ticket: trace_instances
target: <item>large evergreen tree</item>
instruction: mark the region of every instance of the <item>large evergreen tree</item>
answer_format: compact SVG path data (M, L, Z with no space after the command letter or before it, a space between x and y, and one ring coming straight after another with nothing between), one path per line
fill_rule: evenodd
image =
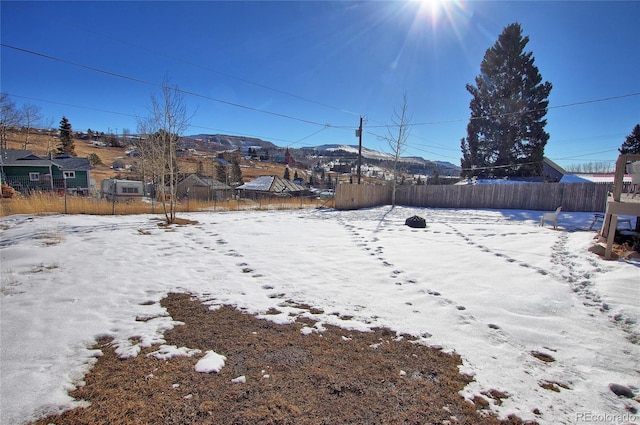
M544 149L550 135L544 131L549 95L553 85L549 82L543 82L531 52L526 53L524 50L529 40L528 36L523 37L521 27L517 22L505 28L495 44L487 50L480 67L481 73L475 79L475 85L468 84L466 88L473 97L470 103L471 115L467 130L467 136L461 140L462 159L461 163L463 176L524 176L541 175Z
M627 136L621 147L619 149L620 154L640 154L640 124L636 124L636 125L633 129L631 134Z
M73 138L72 126L66 116L63 116L60 122L59 131L59 137L60 143L56 152L60 155L70 155L75 156L75 148Z

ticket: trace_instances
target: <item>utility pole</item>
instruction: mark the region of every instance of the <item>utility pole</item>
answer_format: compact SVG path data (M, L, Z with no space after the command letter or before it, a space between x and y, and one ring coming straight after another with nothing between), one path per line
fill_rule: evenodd
M357 130L357 134L359 138L358 162L357 169L357 184L361 184L361 171L362 149L362 131L363 119L361 115L360 118L359 129Z

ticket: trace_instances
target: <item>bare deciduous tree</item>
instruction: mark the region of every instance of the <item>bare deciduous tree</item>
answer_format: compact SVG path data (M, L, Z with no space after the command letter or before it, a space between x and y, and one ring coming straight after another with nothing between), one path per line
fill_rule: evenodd
M399 171L398 166L401 155L406 148L407 141L410 131L408 126L410 119L408 116L408 111L407 96L405 92L400 110L400 111L395 110L392 119L392 124L388 129L388 135L384 138L387 142L394 156L392 188L392 207L395 207L396 195L396 189L398 181L398 177ZM397 135L394 134L397 129Z
M37 126L41 125L42 116L41 109L39 106L31 104L23 104L21 114L22 112L22 125L24 129L25 133L25 138L23 144L23 150L26 150L30 142L29 137L32 129Z
M180 136L188 128L191 116L188 116L184 97L177 86L170 85L166 79L163 83L161 97L151 94L151 103L149 107L149 116L138 119L138 131L141 137L137 147L142 161L144 170L150 174L157 189L157 193L161 201L167 223L174 223L176 218L176 187L178 175L177 147Z
M54 119L50 117L43 123L43 127L46 131L47 138L46 139L47 144L46 149L47 155L51 154L55 154L56 149L55 146L56 141L55 137L58 131L53 128L54 124Z
M16 107L15 103L12 101L7 93L0 93L0 149L7 149L7 144L8 130L11 128L19 127L22 120L22 114L20 109Z

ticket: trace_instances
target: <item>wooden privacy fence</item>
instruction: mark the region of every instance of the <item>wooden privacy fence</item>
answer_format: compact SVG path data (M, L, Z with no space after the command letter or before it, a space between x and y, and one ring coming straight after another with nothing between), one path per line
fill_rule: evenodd
M521 184L452 185L423 185L397 186L396 197L396 205L441 208L511 209L538 210L554 210L561 205L564 211L585 212L604 212L608 192L610 188L608 184L585 183L525 183ZM391 188L387 185L367 185L341 184L336 187L335 204L337 209L356 209L391 204Z

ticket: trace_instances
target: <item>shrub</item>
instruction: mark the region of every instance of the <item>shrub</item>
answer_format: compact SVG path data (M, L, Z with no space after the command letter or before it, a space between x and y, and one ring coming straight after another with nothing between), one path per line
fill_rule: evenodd
M4 198L13 198L15 195L15 190L13 187L6 185L8 184L3 183L1 187L1 197Z
M104 164L103 163L101 159L97 154L93 153L91 153L88 157L89 161L92 166Z

